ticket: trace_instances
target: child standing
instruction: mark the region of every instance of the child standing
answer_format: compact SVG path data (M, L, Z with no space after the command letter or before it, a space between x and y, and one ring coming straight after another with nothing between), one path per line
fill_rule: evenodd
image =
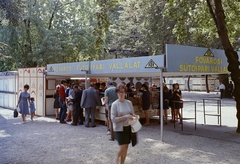
M35 109L36 111L35 106L34 99L32 96L30 99L30 107L31 119L33 122L33 118L35 115Z

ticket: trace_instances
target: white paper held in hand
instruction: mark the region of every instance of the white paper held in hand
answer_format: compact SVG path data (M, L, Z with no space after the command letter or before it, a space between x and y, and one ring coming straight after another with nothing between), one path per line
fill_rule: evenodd
M105 103L105 97L102 97L101 100L102 105L106 104Z

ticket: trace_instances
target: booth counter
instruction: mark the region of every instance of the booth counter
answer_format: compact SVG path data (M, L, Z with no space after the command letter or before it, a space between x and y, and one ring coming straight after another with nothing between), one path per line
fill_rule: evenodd
M105 113L105 106L97 106L97 110L95 114L95 119L99 120L104 121L106 120ZM134 110L134 112L135 114L140 116L140 118L145 118L145 116L143 110L141 110L140 111L139 106L133 106ZM157 114L157 109L153 109L151 107L148 111L150 117L156 116Z
M134 95L136 96L132 97L126 98L132 102L134 110L134 114L139 115L141 119L142 118L146 118L145 117L144 111L141 108L141 96ZM97 108L95 119L99 120L104 121L106 120L105 115L105 106L97 106ZM157 110L156 105L151 103L150 108L148 111L149 117L157 116L158 114L158 108ZM154 98L152 97L151 97L152 99Z

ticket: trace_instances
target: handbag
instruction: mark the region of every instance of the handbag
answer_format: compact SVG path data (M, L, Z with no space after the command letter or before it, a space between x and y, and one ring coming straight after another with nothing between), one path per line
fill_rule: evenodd
M139 118L141 118L137 115L135 115L132 120L129 120L129 125L131 125L131 129L132 133L135 133L139 131L142 127L141 123L139 122Z
M18 113L17 109L14 109L13 114L14 118L18 117Z
M132 147L133 147L138 143L137 134L138 133L135 133L131 132L131 139Z
M142 127L141 123L139 121L139 117L140 119L139 115L135 115L132 120L129 120L129 124L131 125L131 142L133 147L138 143L137 134L137 133Z

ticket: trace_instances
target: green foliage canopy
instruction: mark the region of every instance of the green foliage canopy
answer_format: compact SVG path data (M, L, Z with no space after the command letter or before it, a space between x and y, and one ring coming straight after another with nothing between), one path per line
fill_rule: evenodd
M176 34L179 42L191 39L191 40L202 41L201 46L205 46L209 47L210 46L218 48L222 48L218 38L219 38L217 30L208 8L206 0L181 0L177 1L173 0L169 0L165 5L164 11L164 15L169 19L173 19L177 20L176 24L173 29L173 34ZM222 3L223 4L226 16L225 20L227 25L228 32L230 40L234 45L240 35L240 29L239 31L240 24L239 20L240 12L240 1L223 0ZM238 45L235 49L239 49ZM214 5L211 7L215 8Z

